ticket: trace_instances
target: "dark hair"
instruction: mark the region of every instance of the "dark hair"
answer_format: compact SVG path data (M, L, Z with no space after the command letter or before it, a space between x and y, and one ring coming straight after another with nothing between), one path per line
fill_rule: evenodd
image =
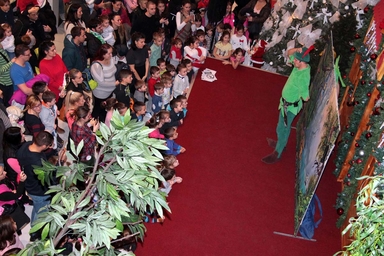
M154 85L154 89L155 91L159 90L164 89L165 86L164 85L162 82L158 82Z
M120 110L126 108L127 108L126 104L122 102L118 102L114 104L113 108L116 110Z
M45 58L47 54L46 55L46 51L49 51L52 46L54 46L54 43L51 41L44 41L40 44L39 49L39 60L41 60Z
M205 36L205 31L201 29L198 29L196 32L196 36L197 38L201 36Z
M154 128L159 124L160 118L159 120L159 115L157 115L160 113L158 113L154 115L153 115L146 124L149 128Z
M162 74L160 81L164 83L167 82L172 82L172 76L169 71L166 71L166 72Z
M134 50L138 49L137 48L135 42L137 42L141 39L144 39L145 41L145 35L143 33L139 32L134 32L136 33L133 33L131 37L132 39L131 48Z
M161 110L156 114L159 116L159 120L161 120L166 118L166 116L170 116L170 112L166 110Z
M206 32L210 30L214 31L212 30L214 29L213 25L209 23L209 25L208 23L205 27L205 30Z
M182 2L182 6L186 5L187 4L191 4L191 1L189 0L183 0Z
M222 41L224 37L224 36L228 35L230 38L230 32L228 31L223 31L221 37L220 36L220 41Z
M116 51L119 56L126 56L128 52L128 47L124 44L120 44L115 46L114 47Z
M127 69L122 69L119 74L119 75L121 79L125 78L129 76L132 76L133 74L131 70Z
M100 60L100 61L104 60L104 54L105 56L106 52L107 54L109 49L113 49L114 48L110 45L106 43L106 44L101 45L101 46L96 54L95 59L96 60Z
M159 68L158 66L151 66L150 69L150 74L152 75L161 70Z
M168 169L172 169L171 167L177 159L176 156L172 155L165 155L163 159L162 164L164 167L164 168Z
M33 94L37 96L38 95L42 93L46 90L47 84L46 82L42 81L37 81L33 84L32 89Z
M95 18L94 18L90 20L87 25L89 26L87 27L91 29L91 30L96 28L97 26L101 24L101 21L99 19Z
M20 56L25 54L26 51L30 50L28 46L24 44L18 44L15 48L15 56L16 58Z
M46 131L40 131L37 135L33 137L33 143L37 145L38 146L51 146L53 144L54 140L53 135L50 133Z
M8 216L0 216L0 250L4 250L8 245L7 243L8 241L9 245L12 245L16 243L15 235L15 231L16 231L13 224L13 220L11 216L7 215Z
M8 3L10 4L10 0L0 0L0 6L4 6L7 2Z
M176 131L176 128L174 127L169 127L165 129L163 134L166 139L168 139L172 137L172 135L173 137Z
M166 70L169 72L176 71L176 67L175 66L171 64L167 64L166 66Z
M171 109L172 108L173 109L177 107L177 103L180 103L181 105L181 99L176 98L174 99L170 102Z
M108 111L112 109L113 109L114 105L118 102L117 99L113 98L109 98L107 99L101 103L101 106L107 110Z
M84 118L88 115L89 111L90 111L88 106L84 105L85 106L79 106L76 110L76 114L77 120L79 119Z
M146 85L144 81L140 80L137 80L135 85L135 89L137 90Z
M5 152L7 148L16 149L21 145L22 141L22 139L21 128L17 127L8 127L4 132L3 141L4 149Z
M198 38L196 36L192 36L188 38L185 43L186 46L191 46L189 45L196 43L194 42L198 41Z
M1 25L0 28L0 40L4 38L5 34L5 31L3 27Z
M165 63L166 63L165 59L163 58L158 58L156 62L157 66L160 66L160 64Z
M71 4L67 11L66 22L64 23L68 23L66 25L67 28L70 23L71 23L77 26L79 25L78 21L83 21L81 16L80 20L77 16L77 12L79 8L81 8L83 7L79 4L73 3L75 4Z
M239 47L240 48L235 49L233 53L231 54L234 56L241 52L244 56L244 52L243 49Z
M185 100L188 98L184 95L178 95L176 98L176 99Z
M143 106L144 107L145 107L145 103L137 101L137 102L134 103L133 108L135 112L135 113L141 110Z
M42 96L42 99L44 103L46 103L50 102L54 99L56 99L56 97L55 93L52 93L54 92L47 90L49 91L45 91Z
M100 16L99 17L99 21L102 22L105 20L108 20L110 23L110 17L107 15L102 15Z
M230 34L230 32L232 28L232 27L229 23L225 23L223 28L224 30L229 32Z
M3 256L13 256L18 254L16 253L18 253L23 249L19 248L13 248L4 252Z
M74 40L75 37L79 37L81 35L81 31L85 31L85 28L77 26L76 26L72 28L71 31L71 35Z
M236 31L243 30L244 32L244 25L240 23L238 23L236 27Z
M174 169L170 169L164 168L165 169L161 170L161 174L166 181L171 180L175 174L175 170Z
M180 72L181 69L186 68L186 65L183 63L182 63L178 65L177 68L177 72Z
M202 22L202 18L200 14L198 13L196 13L195 16L195 22L198 21L198 22Z
M182 45L182 40L181 39L176 37L177 38L173 38L172 41L172 45L175 45L181 43Z
M185 67L193 62L189 59L187 58L185 58L180 62L182 63L178 65L183 65L181 64L185 65ZM179 68L178 66L178 70L179 72Z

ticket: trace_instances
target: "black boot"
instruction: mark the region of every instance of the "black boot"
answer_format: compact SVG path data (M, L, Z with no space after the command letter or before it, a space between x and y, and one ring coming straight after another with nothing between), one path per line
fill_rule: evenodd
M280 160L280 158L278 158L278 152L276 151L272 151L274 152L269 155L263 158L262 157L262 162L266 163L267 164L273 164Z

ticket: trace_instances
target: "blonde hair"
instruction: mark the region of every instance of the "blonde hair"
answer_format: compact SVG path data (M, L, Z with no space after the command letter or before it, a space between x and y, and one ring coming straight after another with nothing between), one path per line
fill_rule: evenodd
M28 110L41 104L41 102L39 98L35 95L31 95L29 96L28 96L27 100L26 100L24 112L26 112Z

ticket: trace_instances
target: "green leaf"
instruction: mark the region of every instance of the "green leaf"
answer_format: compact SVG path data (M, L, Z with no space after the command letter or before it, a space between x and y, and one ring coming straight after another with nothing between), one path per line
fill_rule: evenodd
M91 199L91 198L92 197L88 196L84 198L83 201L81 201L77 207L77 208L81 208L89 204L89 203Z
M77 153L76 154L78 157L79 155L82 150L84 145L84 141L82 139L79 144L77 146L76 151L73 151Z
M37 224L33 225L29 232L29 234L31 234L41 229L46 223L47 222L42 222L38 223L35 223Z
M51 204L50 206L61 214L64 215L68 214L67 213L67 212L64 208L59 205L57 205Z
M49 231L50 225L51 224L47 223L44 228L41 235L41 239L44 240L45 240L47 236Z
M86 211L80 211L76 213L72 216L71 217L70 219L74 220L80 218L84 217L89 213Z

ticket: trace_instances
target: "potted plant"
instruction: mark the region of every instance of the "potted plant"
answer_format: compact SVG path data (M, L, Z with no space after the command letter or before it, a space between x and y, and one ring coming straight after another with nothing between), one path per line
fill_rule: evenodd
M34 171L38 176L41 182L50 185L48 193L52 195L51 203L46 212L39 213L38 219L29 232L41 231L41 239L27 245L25 249L21 251L18 255L60 255L60 246L68 236L79 240L81 245L79 250L74 249L73 255L126 255L113 248L114 242L134 236L143 239L145 228L142 222L145 212L157 212L162 218L164 209L170 211L163 193L158 191L158 182L164 180L156 168L157 164L163 159L159 150L167 149L162 140L148 138L148 134L152 131L141 122L132 121L128 110L123 119L116 111L111 122L111 129L102 123L96 137L100 148L95 154L95 166L86 166L69 153L65 155L73 161L70 165L56 166L48 162L44 162L42 167L36 167ZM78 157L84 143L80 142L76 148L71 142L71 151ZM130 234L121 238L121 234L124 226L129 228ZM55 186L50 183L53 177L58 181ZM78 185L79 181L83 184L81 189Z

